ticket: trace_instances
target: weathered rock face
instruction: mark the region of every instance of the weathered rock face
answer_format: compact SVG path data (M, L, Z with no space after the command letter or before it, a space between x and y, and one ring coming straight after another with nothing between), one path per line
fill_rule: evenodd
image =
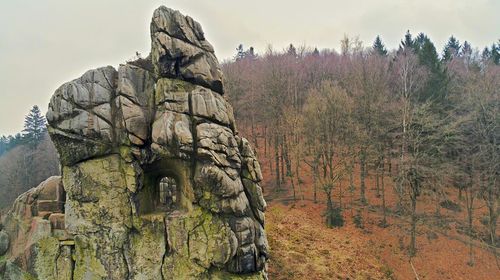
M88 71L82 77L62 85L52 97L47 115L50 135L59 153L62 166L62 178L51 178L58 181L56 190L41 186L20 197L6 218L5 226L11 242L7 255L9 262L3 261L3 275L23 275L27 273L42 279L266 279L265 267L268 256L268 247L264 229L264 213L266 206L259 183L262 179L259 163L247 140L237 135L232 108L223 97L222 75L212 47L206 40L200 25L192 19L165 7L160 7L154 13L151 26L152 54L145 60L122 65L116 70L110 66ZM15 220L23 220L24 224L16 225Z
M222 80L222 74L212 46L205 38L200 24L188 16L183 16L180 12L171 10L165 7L160 7L154 13L151 25L152 51L151 50L152 60L156 74L161 77L174 78L181 78L194 84L201 85L221 94L223 93Z

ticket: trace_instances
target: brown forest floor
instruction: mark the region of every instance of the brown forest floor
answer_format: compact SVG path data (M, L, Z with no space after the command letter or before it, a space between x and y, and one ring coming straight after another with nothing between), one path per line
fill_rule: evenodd
M291 198L290 184L285 185L286 191L278 192L272 189L273 184L268 159L259 149L259 157L264 176L263 186L268 205L266 216L266 229L271 249L271 257L269 265L269 278L278 280L291 279L416 279L411 263L420 279L461 279L465 280L480 279L500 279L500 270L491 251L487 250L484 243L476 240L473 247L474 257L474 266L468 265L469 255L468 237L462 232L466 219L466 213L463 201L458 200L457 192L452 188L445 190L449 198L461 205L462 211L456 212L441 208L439 217L435 215L436 203L432 196L424 195L420 198L417 212L422 215L417 227L417 255L410 260L407 253L409 224L407 218L399 216L391 212L388 216L389 227L383 228L377 225L382 218L381 199L376 196L373 179L369 178L367 184L367 198L370 206L362 207L355 199L360 196L358 188L353 195L354 199L349 198L350 194L345 192L343 202L345 223L343 227L330 229L324 225L322 214L325 209L325 195L318 189L318 204L312 201L312 184L308 168L304 168L301 174L305 199L296 201ZM477 201L475 228L479 231L486 230L477 217L485 216L486 210L482 201ZM389 209L394 209L396 198L388 178L386 184L386 201ZM357 211L361 212L364 229L354 227L353 216ZM338 204L338 189L334 194L334 200ZM359 186L359 180L355 180L355 185Z

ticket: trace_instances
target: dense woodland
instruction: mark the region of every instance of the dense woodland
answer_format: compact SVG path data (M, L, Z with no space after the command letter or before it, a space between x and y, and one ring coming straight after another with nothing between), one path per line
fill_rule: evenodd
M265 168L271 170L273 183L267 186L267 192L291 196L293 200L310 200L326 204L325 222L330 227L343 225L344 199L351 193L359 205L369 205L367 176L374 176L376 196L381 198L383 217L379 223L383 227L387 226L386 211L408 217L410 239L407 252L411 257L417 253L416 234L421 213L417 212L418 205L423 199L435 201L435 213L425 213L439 216L441 207L450 208L459 207L455 197L448 197L448 188L457 190L460 203L466 205L468 236L488 243L494 254L498 243L497 222L500 211L500 165L500 41L479 51L466 41L462 43L452 35L442 51L438 51L429 37L422 33L415 37L407 31L397 50L387 50L378 35L372 46L366 46L357 38L343 37L340 52L291 46L279 52L270 47L259 55L253 48L246 50L240 45L234 60L225 62L223 68L226 78L227 95L234 107L239 128L261 152L260 157L273 158ZM479 208L486 208L488 213L482 222L486 236L479 237L473 226L479 216L474 212ZM384 204L388 186L397 196L397 205L390 209ZM313 184L303 185L306 176L313 176ZM354 184L354 177L359 177L359 185ZM469 264L473 265L472 246ZM339 182L348 180L349 184L344 186ZM320 194L327 201L320 201Z

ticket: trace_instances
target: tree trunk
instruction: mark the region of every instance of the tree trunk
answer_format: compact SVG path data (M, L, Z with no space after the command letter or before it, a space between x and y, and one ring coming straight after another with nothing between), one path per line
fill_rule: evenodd
M300 180L300 172L299 174L300 166L300 161L298 157L297 158L295 169L296 169L295 174L297 181L297 189L299 193L301 201L302 200L304 199L302 188Z
M327 176L328 167L327 164L327 160L325 154L323 153L321 158L322 160L322 166L323 174L323 178L326 178Z
M285 168L284 151L283 140L284 139L280 138L281 139L279 147L280 147L281 152L280 157L279 156L281 163L280 161L281 167L280 165L281 171L281 185L285 184Z
M417 221L416 208L417 198L416 191L412 191L411 198L411 237L410 244L409 253L411 257L415 256L416 252L416 225Z
M367 201L365 193L366 185L365 187L366 169L366 149L367 148L363 147L360 152L360 199L362 204L365 205L367 204Z
M342 198L343 194L342 187L342 183L339 183L339 208L342 209Z
M258 145L257 134L255 130L254 117L254 116L252 113L251 120L251 128L252 132L251 132L254 144L256 149L258 148Z
M265 125L264 128L264 136L263 134L264 142L264 154L268 155L267 154L267 141L268 143L267 134L267 125Z
M496 206L497 204L497 200L490 192L488 199L489 200L487 204L488 208L489 224L489 228L491 245L496 248L496 231L498 216L499 211L498 210Z
M382 162L381 179L381 183L382 201L382 205L383 215L382 226L385 227L387 226L386 212L386 208L385 191L384 172L384 165Z
M281 191L281 185L280 166L279 145L278 135L276 134L274 143L275 155L275 172L276 186L278 191Z
M333 227L333 222L331 217L333 212L333 204L332 200L331 195L332 190L331 189L327 191L325 191L325 193L327 196L327 204L326 219L326 223L329 228Z
M289 143L290 139L285 136L284 135L283 142L283 154L286 166L286 174L290 176L290 175L292 172L292 165L290 156L289 149L290 144Z
M314 160L313 165L313 199L314 203L317 203L317 189L319 173L319 159L317 156Z
M464 191L466 199L467 209L468 232L469 238L469 259L468 263L469 267L474 265L473 246L473 209L474 197L473 190L471 189L469 190L465 189ZM472 185L469 187L472 188Z
M376 196L378 197L382 196L380 194L380 173L379 168L378 166L376 173Z

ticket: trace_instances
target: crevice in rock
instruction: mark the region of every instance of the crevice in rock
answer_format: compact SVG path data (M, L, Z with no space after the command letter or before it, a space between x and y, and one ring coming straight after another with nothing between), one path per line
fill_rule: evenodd
M111 137L112 147L116 152L116 150L118 146L117 131L116 123L117 125L117 115L118 111L119 111L117 107L116 100L117 96L115 87L111 92L110 108L111 112L110 111L111 117L111 123L112 121L111 128Z
M107 76L106 77L106 72L101 69L100 70L101 72L108 84L111 90L112 89L116 89L115 82L114 80L112 84L111 82ZM117 74L117 72L115 68L113 67L114 72L115 70L115 74Z
M224 127L230 129L233 134L234 134L234 132L230 124L227 124L220 121L215 118L204 116L197 114L195 114L196 117L200 118L200 120L198 123L198 124L207 123L211 123L219 125Z
M145 106L141 104L139 104L139 101L134 99L130 96L122 93L118 93L118 96L116 97L121 97L125 98L131 102L135 105L142 108L143 107ZM120 103L121 105L121 102Z
M76 267L75 268L76 264L74 257L75 251L75 246L71 246L70 254L69 258L70 259L71 271L71 276L70 280L73 280L74 278L74 274Z
M120 155L119 153L115 152L111 152L106 154L93 156L82 159L73 163L71 166L75 166L79 164L87 161L94 160L102 159L115 155Z
M164 29L155 25L155 32L153 33L164 33L168 36L172 38L174 38L199 49L204 52L214 53L213 52L213 51L202 47L182 38L177 37L179 36L174 36Z
M166 279L165 278L165 276L163 272L163 267L165 263L165 260L170 251L168 237L168 221L166 217L163 218L164 224L164 239L165 245L161 263L160 268L160 275L162 280Z
M192 187L195 188L196 184L194 179L196 170L197 160L197 159L198 137L196 128L197 126L196 119L193 115L192 93L193 92L189 92L188 97L188 102L189 112L191 124L192 144L191 165L191 174L190 178Z
M130 279L130 274L132 270L132 268L125 253L125 252L124 248L120 248L122 249L120 250L123 258L123 260L126 266L125 265L126 271L126 278L124 279Z
M62 247L60 244L57 251L57 253L54 260L55 262L55 273L58 280L59 278L59 273L58 264L58 260L61 255L61 251Z

